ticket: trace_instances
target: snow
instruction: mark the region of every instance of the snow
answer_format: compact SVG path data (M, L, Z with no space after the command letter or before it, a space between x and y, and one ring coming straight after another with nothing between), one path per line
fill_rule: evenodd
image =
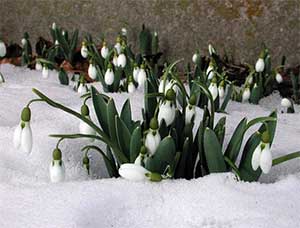
M189 181L185 180L170 180L157 183L138 182L134 183L119 178L109 179L102 160L97 153L91 153L92 178L88 178L81 167L82 153L80 149L89 142L82 140L67 140L62 142L61 146L67 174L65 183L52 184L49 180L48 167L57 141L47 135L55 133L78 133L78 120L43 103L35 103L31 105L32 115L31 125L34 139L33 150L29 156L13 148L12 138L13 132L20 119L20 112L30 99L35 97L30 88L37 88L48 96L75 110L80 110L82 103L78 94L68 87L59 84L56 72L50 72L49 79L42 79L41 72L5 64L0 66L0 70L7 81L0 85L0 172L0 227L60 227L171 227L203 227L208 228L243 227L299 227L300 221L300 160L296 159L272 168L270 174L261 176L259 183L238 182L230 173L216 174ZM296 114L278 114L278 125L272 152L274 157L300 150L299 106L296 106ZM225 141L229 139L235 127L244 116L251 118L267 115L276 108L280 109L281 98L277 92L261 101L259 106L231 102L227 109L227 129ZM133 94L112 94L119 111L126 98L130 98L134 118L141 118L140 109L143 105L142 93L138 91ZM225 114L217 114L218 119ZM96 82L95 87L102 87ZM94 112L91 118L95 120ZM253 127L252 132L258 128Z

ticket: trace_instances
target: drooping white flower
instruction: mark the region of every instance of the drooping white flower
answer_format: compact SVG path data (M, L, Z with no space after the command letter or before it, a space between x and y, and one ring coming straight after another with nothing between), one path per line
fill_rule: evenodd
M252 74L248 76L246 80L246 83L250 85L253 83L253 78Z
M122 50L121 43L121 37L118 36L116 42L116 43L114 47L116 49L118 56L121 52L121 48Z
M206 74L208 78L208 80L212 80L214 77L215 76L214 67L213 61L210 61L209 65L206 71Z
M118 56L115 54L112 61L113 65L117 67L118 65Z
M14 132L13 139L13 143L16 149L21 148L24 152L28 154L31 152L32 148L33 141L32 138L32 131L30 126L31 112L29 108L27 107L25 107L22 112L21 117L21 121L19 125L16 128Z
M62 30L62 35L65 36L66 32L65 34L65 30Z
M109 50L107 46L106 47L106 42L103 42L103 45L101 49L101 56L105 59L106 59L109 53Z
M52 24L52 28L54 31L57 27L55 22L53 22Z
M209 89L210 92L212 96L213 100L215 100L217 98L218 94L218 89L217 85L216 80L213 79L210 84L208 89Z
M193 96L192 94L189 100L189 104L186 106L185 113L185 123L186 125L190 124L192 120L196 114L196 110L195 106L196 102L196 97L193 93Z
M138 76L140 69L136 63L134 66L133 73L133 77L134 81L138 82Z
M88 54L88 50L86 44L86 43L84 40L82 43L81 50L81 54L83 58L87 58Z
M218 87L218 92L220 99L223 99L225 95L225 91L224 86L225 88L225 82L223 81L221 81L220 85Z
M286 98L283 98L281 101L281 105L286 108L288 108L292 106L292 104L290 100Z
M4 42L0 40L0 58L4 57L6 54L6 47Z
M55 44L56 46L59 45L59 41L57 40L55 40Z
M247 86L244 90L242 94L242 101L243 103L248 102L249 98L250 100L251 91L250 93L250 88Z
M192 58L192 62L196 64L198 60L200 57L198 52L197 52L193 54Z
M266 131L262 134L262 138L261 141L254 151L252 156L251 163L253 170L257 170L260 167L264 173L269 173L270 170L272 166L272 155L270 149L270 137L268 132Z
M147 134L146 133L145 142L145 146L150 154L150 155L154 155L161 141L161 137L158 131L158 122L156 118L152 118L150 122L150 128Z
M169 84L169 80L167 78L164 82L163 78L161 81L160 79L159 89L159 93L163 93L164 91L164 87L165 89L165 94L167 90L167 85Z
M134 93L136 89L136 88L133 82L131 80L128 84L128 88L126 89L128 89L128 93Z
M97 78L97 71L96 66L92 63L89 64L88 73L89 77L94 80Z
M43 68L42 64L38 61L36 61L35 68L36 70L41 71Z
M215 55L216 52L214 48L210 43L208 46L209 53L211 56L214 52Z
M147 74L146 76L145 66L142 64L138 74L138 84L139 88L144 88L145 81L147 80Z
M109 65L106 72L104 76L105 83L108 85L112 85L114 81L114 73L111 65Z
M279 84L283 82L283 80L282 75L278 72L277 72L275 77L277 82L278 84L279 82Z
M45 65L44 64L42 71L42 76L45 80L46 79L49 77L49 70L47 66Z
M176 95L173 89L169 89L166 94L165 98L166 98L162 103L159 108L158 117L158 122L160 125L163 118L167 126L171 125L173 122L175 118L176 111L175 104Z
M60 149L56 148L53 152L53 159L49 167L49 171L50 177L51 182L56 183L64 181L65 177L65 168L63 160L62 162L62 157Z
M146 174L151 172L141 166L136 164L126 163L121 165L118 171L119 171L120 176L124 178L125 179L133 181L139 181L148 180Z
M27 41L25 38L22 38L21 43L23 47L26 45Z
M118 67L120 67L124 68L126 65L126 57L124 53L123 53L119 54L119 55L117 59L117 63Z
M78 87L78 88L77 92L82 95L83 94L87 93L88 91L87 86L83 83L81 82Z
M124 36L127 36L127 29L123 27L121 30L121 34Z
M140 150L140 152L136 159L135 160L134 164L141 166L144 166L147 152L147 148L144 146L142 146Z
M256 72L263 72L264 70L265 65L264 60L263 58L259 58L256 63L255 68Z

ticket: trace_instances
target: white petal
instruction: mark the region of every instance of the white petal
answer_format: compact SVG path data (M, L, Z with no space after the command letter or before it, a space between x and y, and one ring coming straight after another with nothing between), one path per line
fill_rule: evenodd
M265 144L265 148L262 150L260 158L260 166L263 172L263 173L267 174L271 170L272 164L272 155L270 149L269 144Z
M220 86L218 88L219 96L220 98L224 98L225 94L224 87Z
M192 119L195 114L196 113L195 108L196 107L192 106L191 110L189 106L191 105L187 105L186 107L185 118L185 124L190 124Z
M249 100L251 93L250 94L250 89L249 88L245 88L242 95L242 102L247 102Z
M252 168L253 170L257 170L260 164L261 148L261 144L259 144L254 151L252 157L251 162Z
M6 47L4 42L0 41L0 57L4 57L6 54Z
M80 84L78 88L78 92L79 94L83 94L87 93L87 87L81 83Z
M160 81L159 88L159 93L163 93L164 89L165 86L165 92L166 92L168 88L167 88L169 84L169 80L167 78L165 81L163 80Z
M65 177L65 169L63 161L61 161L61 165L59 165L60 160L54 160L52 164L52 161L49 168L50 178L51 182L55 183L64 181Z
M172 104L171 101L166 101L162 104L161 105L159 109L158 118L159 125L161 123L162 119L164 119L166 123L167 126L171 125L173 122L175 118L175 105L170 105Z
M133 77L136 82L138 82L138 78L139 70L141 70L137 67L135 67L133 71Z
M136 89L134 84L132 82L128 84L128 92L131 93L135 92Z
M147 180L146 173L148 173L150 172L141 166L135 164L127 163L126 164L122 164L119 169L119 172L120 176L128 180L134 181L138 181Z
M30 124L29 122L25 122L25 126L22 130L21 135L21 149L25 152L29 154L31 152L32 148L32 133L31 129Z
M35 69L39 71L43 69L43 68L40 62L36 62L35 67Z
M105 83L108 85L112 85L114 81L114 73L112 69L107 69L107 70L104 77Z
M46 79L47 78L49 77L49 69L47 67L43 67L42 72L42 77Z
M101 55L105 60L108 55L109 51L107 47L105 46L104 45L101 49Z
M256 63L255 68L256 72L263 72L265 65L264 60L261 58L259 58Z
M18 149L20 147L21 141L21 135L22 131L21 122L20 125L19 123L15 129L13 137L13 143L15 148Z
M138 76L138 83L140 88L144 88L144 84L147 78L146 73L144 69L140 69Z
M192 57L193 64L194 63L196 63L198 58L198 54L195 53Z
M281 105L284 107L288 108L292 106L291 101L289 99L285 98L284 97L281 101Z
M209 87L209 90L212 95L214 101L217 97L218 95L218 89L216 84L215 83L211 83Z
M92 64L90 64L88 70L88 74L91 79L95 80L97 76L97 71L96 67Z
M88 54L88 50L86 46L82 46L81 49L81 54L83 58L87 58Z
M118 66L118 58L119 57L115 56L113 58L113 64L114 66Z
M145 145L148 151L151 155L154 155L161 140L161 138L158 131L156 133L154 137L153 132L154 131L150 130L149 131L146 136L145 143Z
M117 65L120 67L124 68L126 64L126 56L124 54L120 54L118 57L117 61Z
M279 84L282 83L283 79L280 73L277 73L276 76L276 80Z
M211 80L214 76L215 74L213 70L215 69L210 65L209 65L207 69L206 73L208 77L208 80Z
M142 164L142 157L140 153L137 158L135 160L134 164L137 165L141 166Z
M116 43L115 46L114 46L117 51L117 52L119 55L121 51L121 47L120 43Z

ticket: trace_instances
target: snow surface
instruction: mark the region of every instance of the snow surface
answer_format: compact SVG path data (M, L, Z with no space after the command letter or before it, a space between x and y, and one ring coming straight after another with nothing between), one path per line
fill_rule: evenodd
M57 72L51 72L49 79L43 79L40 72L5 64L0 66L0 70L4 75L6 82L0 86L0 167L0 227L41 227L45 228L94 227L167 227L171 228L192 227L218 228L233 227L290 227L300 227L300 160L296 159L272 168L270 174L261 176L260 183L237 182L230 173L216 174L189 181L185 180L170 180L157 183L134 183L121 179L107 179L107 174L102 160L97 153L91 153L92 178L88 178L81 167L82 153L80 149L89 142L82 140L70 140L62 142L61 147L66 168L66 182L57 184L49 183L48 169L53 149L55 148L56 140L47 136L54 133L78 133L78 120L43 103L35 103L31 105L32 115L31 125L34 139L33 151L29 156L13 148L12 137L15 126L19 123L21 110L34 95L30 88L37 88L50 97L76 110L80 110L82 102L77 94L69 87L59 85ZM279 114L277 131L272 149L273 157L300 150L300 124L299 107L295 106L297 114ZM235 127L244 116L251 118L267 115L276 108L280 109L280 95L275 93L261 101L259 106L231 102L228 107L226 141L231 135ZM136 119L141 117L140 109L143 105L142 92L133 94L110 94L115 100L118 110L127 98L131 100L133 115ZM96 82L95 87L102 88ZM217 118L224 116L217 113ZM95 120L94 112L91 118ZM252 132L259 126L253 127Z

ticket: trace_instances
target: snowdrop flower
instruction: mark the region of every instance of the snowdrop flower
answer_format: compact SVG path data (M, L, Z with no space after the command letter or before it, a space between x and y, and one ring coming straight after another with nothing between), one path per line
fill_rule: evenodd
M118 65L118 57L116 53L115 53L112 61L113 65L117 67Z
M136 82L138 82L138 75L140 70L137 64L135 62L133 72L133 77Z
M209 88L208 88L212 96L213 100L214 100L216 99L218 95L218 91L217 82L216 78L214 77L211 82Z
M270 137L268 132L266 131L262 134L261 141L254 151L252 157L251 163L253 170L257 170L259 166L265 174L269 173L270 170L272 166L272 155L270 149Z
M164 91L164 87L165 89L165 94L167 90L167 85L169 84L169 80L167 78L164 82L163 78L160 82L159 87L159 93L163 93Z
M216 53L216 52L214 48L210 43L208 46L209 54L211 55Z
M62 30L62 35L65 36L65 34L66 34L64 30Z
M52 30L55 30L57 27L55 22L53 22L52 25Z
M97 71L96 66L92 63L89 64L88 73L89 77L94 80L97 78Z
M86 170L88 176L90 173L90 162L88 157L86 153L85 156L83 158L82 162L84 170Z
M283 81L282 75L278 72L277 72L275 77L278 84L282 83Z
M221 81L220 85L218 87L218 93L220 98L223 99L225 95L225 90L224 89L225 85L224 87L225 82L223 81Z
M59 41L57 40L55 40L55 45L58 46L59 45Z
M185 115L185 124L187 125L191 123L195 116L196 112L195 106L196 102L196 97L193 93L193 96L192 94L189 100L189 104L186 106Z
M139 88L144 88L145 81L147 80L147 77L144 64L142 64L138 74L138 84Z
M27 41L25 38L22 38L21 43L23 47L26 45Z
M192 62L196 64L198 61L200 57L199 54L198 50L192 57Z
M171 125L173 122L175 118L176 111L175 107L175 103L176 95L173 89L169 89L166 94L165 98L166 98L160 106L159 108L158 117L158 122L160 125L163 118L167 126Z
M247 85L243 91L242 96L242 101L243 103L248 102L248 101L250 98L251 93L250 90L249 86Z
M117 59L117 66L120 67L124 68L126 65L126 57L124 53L123 53L119 54L119 55Z
M119 36L118 35L115 46L114 47L116 50L118 55L119 54L121 53L121 37Z
M79 84L77 92L82 95L83 94L87 93L88 91L87 87L84 83L80 82L80 84Z
M134 164L142 166L144 166L144 161L146 158L147 150L145 146L142 146L140 150L140 152L138 156L135 160Z
M83 40L81 50L81 54L83 58L87 58L88 54L88 50L86 44L85 40L84 42Z
M45 80L46 79L49 77L49 70L47 66L45 65L44 64L42 71L42 76Z
M255 68L256 72L263 72L264 70L265 65L264 60L264 52L263 50L260 54L259 58L256 63Z
M158 131L158 122L156 118L152 118L150 122L150 128L147 133L146 135L145 142L145 146L150 154L150 155L154 155L161 141L161 137Z
M121 165L118 171L121 177L122 177L125 179L133 181L139 181L148 180L148 179L146 175L147 174L151 172L141 166L136 164L126 163Z
M103 45L101 49L101 56L105 59L106 59L109 53L109 50L107 46L106 47L106 42L103 42Z
M51 163L49 168L50 178L51 182L55 183L64 181L65 177L65 168L64 163L62 160L62 154L60 149L56 148L53 152L53 159Z
M36 61L35 68L36 70L41 71L43 68L42 64L38 61Z
M208 78L208 80L211 80L215 75L214 68L214 64L212 60L211 60L208 67L206 71L206 74Z
M14 132L13 139L13 143L16 149L21 148L24 152L29 154L31 152L32 148L32 141L33 143L32 137L32 133L30 125L31 113L31 109L30 111L29 107L25 107L22 111L21 116L21 121L19 125L16 128Z
M246 80L246 84L247 82L250 86L253 82L253 78L252 74L248 76Z
M80 119L79 127L79 131L81 134L92 135L96 135L96 131L89 125L85 122L81 120ZM85 103L83 106L82 104L81 111L81 115L85 117L85 118L90 120L89 111L89 109L87 105ZM91 137L90 141L94 141L93 137L92 139Z
M121 30L122 37L123 36L127 36L127 29L123 27Z
M172 88L175 92L176 96L177 95L180 89L179 88L177 84L176 85L176 80L172 79L171 79L169 83L167 84L165 88L165 92L166 92L170 89Z
M0 58L5 56L6 54L6 47L4 42L0 40Z
M135 92L136 88L133 82L133 78L131 75L128 80L128 88L127 86L128 93L132 93Z
M288 108L292 106L292 104L290 100L286 98L283 98L281 101L281 106L286 107L284 108Z
M106 72L104 76L105 83L108 85L112 85L114 81L114 73L112 67L112 66L113 65L109 64Z

